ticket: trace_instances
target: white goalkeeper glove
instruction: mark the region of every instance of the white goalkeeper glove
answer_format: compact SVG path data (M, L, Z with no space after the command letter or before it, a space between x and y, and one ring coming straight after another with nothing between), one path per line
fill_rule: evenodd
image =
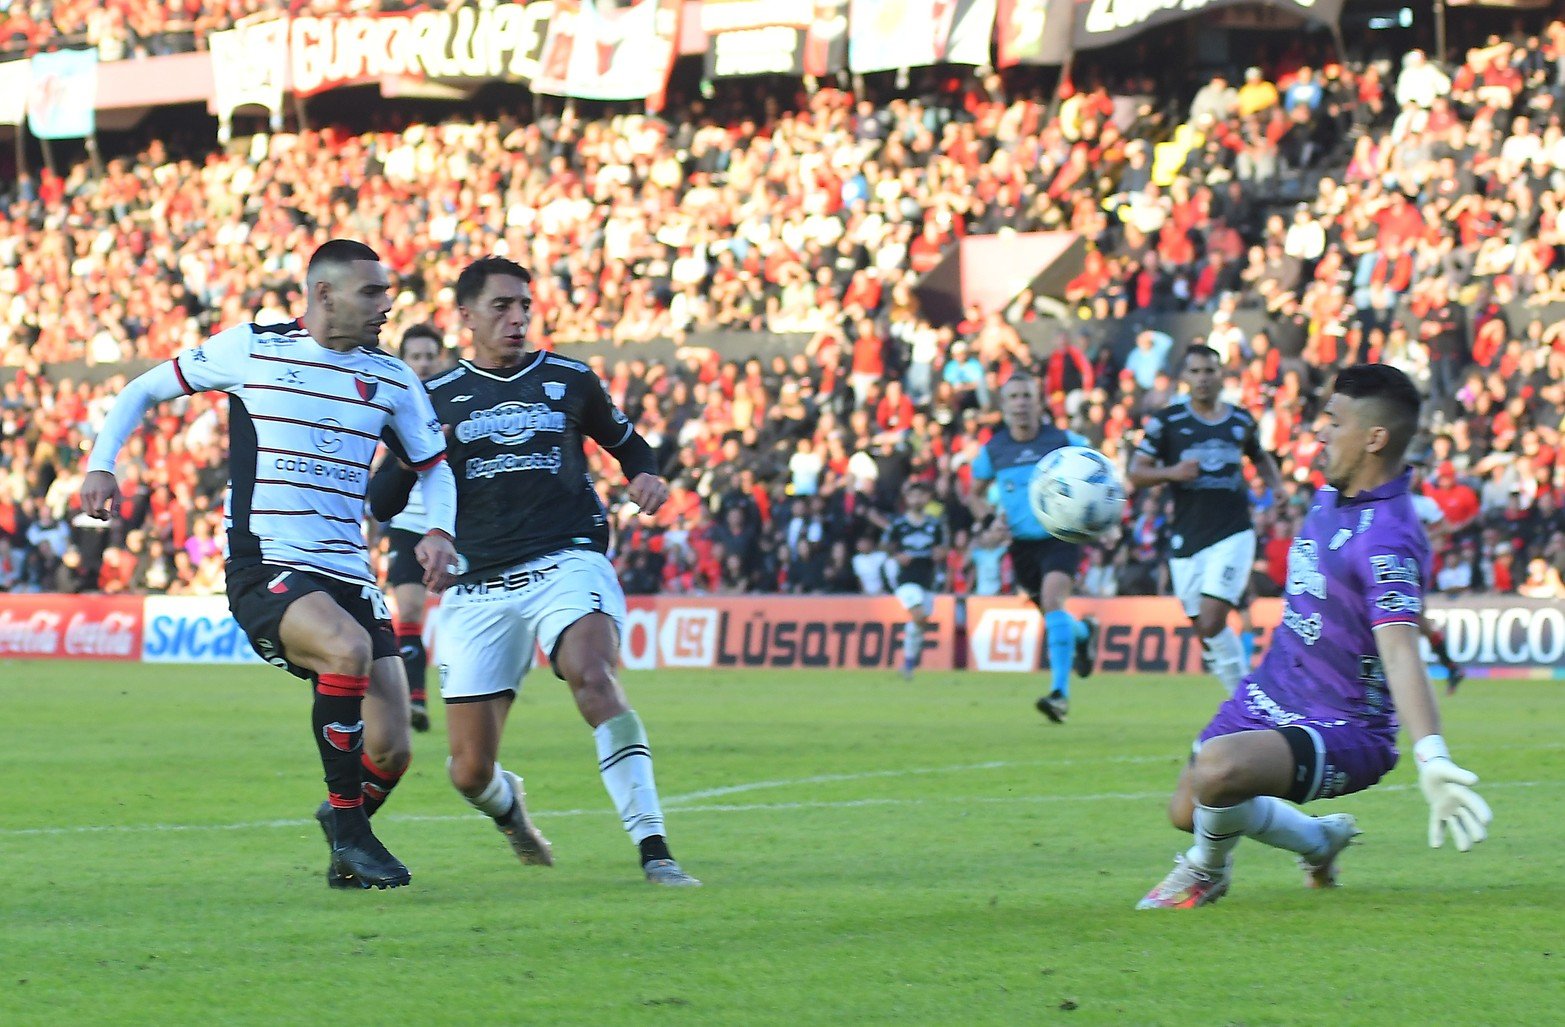
M1486 827L1492 821L1492 813L1487 803L1469 787L1479 782L1477 775L1458 766L1452 761L1443 738L1437 734L1419 739L1414 748L1421 789L1430 807L1429 843L1432 848L1442 847L1445 832L1449 831L1453 843L1459 851L1466 852L1487 837Z

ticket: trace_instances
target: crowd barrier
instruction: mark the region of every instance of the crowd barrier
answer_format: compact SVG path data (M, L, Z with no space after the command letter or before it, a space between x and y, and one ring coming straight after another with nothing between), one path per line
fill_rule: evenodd
M631 597L622 642L622 661L630 669L682 668L891 669L900 665L906 614L892 596L753 596ZM261 664L230 614L224 596L203 597L0 594L0 659L99 659L153 663ZM1453 600L1432 599L1428 616L1446 631L1450 654L1474 676L1565 680L1565 609L1558 602L1506 596L1484 596ZM1039 611L1019 599L939 596L935 600L933 629L925 633L922 667L928 670L966 669L983 672L1037 672L1047 660ZM1104 672L1148 675L1200 672L1200 645L1176 601L1170 598L1072 599L1073 613L1098 617L1101 628L1098 669ZM1259 600L1250 609L1261 652L1280 619L1280 600ZM439 603L433 604L425 626L432 661L439 662Z

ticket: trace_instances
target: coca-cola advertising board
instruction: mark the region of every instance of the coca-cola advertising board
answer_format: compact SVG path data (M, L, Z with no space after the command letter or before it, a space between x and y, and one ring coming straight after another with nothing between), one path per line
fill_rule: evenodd
M82 659L87 658L137 662L142 656L143 601L141 597L91 595L34 595L0 594L0 658Z

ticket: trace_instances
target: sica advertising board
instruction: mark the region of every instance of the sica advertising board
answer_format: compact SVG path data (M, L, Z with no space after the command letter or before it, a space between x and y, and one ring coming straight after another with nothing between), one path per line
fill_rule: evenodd
M259 664L263 662L229 612L226 598L222 596L148 596L145 600L145 627L140 658L147 663Z

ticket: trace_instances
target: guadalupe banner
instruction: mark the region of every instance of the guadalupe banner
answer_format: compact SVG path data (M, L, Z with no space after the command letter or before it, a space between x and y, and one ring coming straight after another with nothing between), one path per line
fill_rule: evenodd
M823 76L846 68L848 23L847 0L706 0L700 5L702 30L709 36L705 56L707 77L714 78L767 74Z
M680 0L633 0L621 7L605 0L556 0L533 87L538 93L598 100L647 100L654 109L660 107L675 53L678 36Z
M296 95L308 96L334 87L389 79L491 79L526 81L536 74L546 28L555 6L545 0L532 3L499 3L488 6L463 6L445 10L427 10L409 14L297 17L288 20L290 87Z
M996 0L854 0L851 6L848 61L850 69L857 73L946 64L986 65L990 60L991 40L996 18Z
M1151 28L1228 7L1251 5L1272 9L1321 24L1335 25L1340 15L1344 0L1084 0L1075 5L1072 43L1075 50L1086 50L1115 44Z

